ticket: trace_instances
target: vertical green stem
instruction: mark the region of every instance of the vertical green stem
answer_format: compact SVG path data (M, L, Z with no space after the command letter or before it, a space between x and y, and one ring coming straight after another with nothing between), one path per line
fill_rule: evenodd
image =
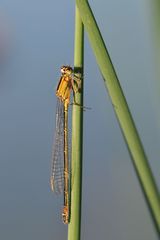
M155 55L155 59L156 69L159 80L160 78L160 67L159 69L160 63L160 30L160 1L158 0L153 0L151 1L147 1L149 2L148 6L151 13L151 32L153 36L154 42L155 52L154 50ZM159 95L160 90L160 86L158 81L157 87L157 91Z
M100 69L103 76L105 85L109 93L116 115L119 122L122 130L130 152L132 156L133 163L135 167L141 186L145 196L154 221L157 228L159 235L160 233L160 198L159 193L152 174L150 167L137 131L133 120L126 101L118 79L109 55L93 14L87 0L76 0L76 3L86 31L87 31L88 36L98 64Z
M83 110L81 106L83 106L83 81L81 84L81 90L75 94L75 99L74 99L76 103L73 107L72 114L72 156L71 171L72 175L71 180L71 201L70 205L71 207L70 222L68 228L68 240L80 240L81 217L81 203L82 181L82 156L83 124ZM79 13L78 9L76 7L75 14L75 45L74 54L75 52L74 59L74 71L76 75L79 79L83 80L83 60L84 38L84 31L82 22Z

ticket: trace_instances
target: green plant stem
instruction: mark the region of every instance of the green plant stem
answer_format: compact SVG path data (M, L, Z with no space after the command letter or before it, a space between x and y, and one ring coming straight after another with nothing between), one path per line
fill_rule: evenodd
M87 0L75 0L80 13L85 29L87 33L98 64L104 79L105 86L109 94L117 117L119 122L130 152L132 157L133 163L135 167L141 186L145 196L155 224L159 234L160 232L160 199L158 190L156 185L144 151L137 131L133 120L126 101L124 96L114 68L102 37Z
M160 63L160 44L159 46L160 38L160 5L160 1L158 0L151 0L153 1L148 1L148 7L150 11L151 15L151 32L153 37L154 43L154 47L155 47L154 51L155 57L155 63L157 76L160 80L160 67L159 69ZM159 95L160 89L159 81L156 87Z
M76 6L75 15L75 37L74 60L74 72L79 79L81 79L81 88L79 92L75 93L75 99L76 104L73 105L72 116L72 156L71 171L72 175L71 180L71 201L70 205L71 207L70 222L68 228L68 240L80 240L81 217L81 203L82 181L82 158L83 126L83 108L80 106L83 106L83 81L82 83L83 77L83 62L84 40L84 31L82 22L77 8Z

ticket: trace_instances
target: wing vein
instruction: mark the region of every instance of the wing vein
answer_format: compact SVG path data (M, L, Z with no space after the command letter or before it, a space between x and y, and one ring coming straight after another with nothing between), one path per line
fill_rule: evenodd
M51 188L55 193L59 194L63 192L64 180L64 105L62 101L58 98L57 100L56 117L56 123L54 140L52 152L52 157L51 176Z

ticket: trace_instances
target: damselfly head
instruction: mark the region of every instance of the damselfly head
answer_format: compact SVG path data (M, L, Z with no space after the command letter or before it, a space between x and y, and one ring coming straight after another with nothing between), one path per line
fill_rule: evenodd
M61 72L62 74L66 74L69 75L73 73L73 71L72 67L68 66L62 66L61 68Z

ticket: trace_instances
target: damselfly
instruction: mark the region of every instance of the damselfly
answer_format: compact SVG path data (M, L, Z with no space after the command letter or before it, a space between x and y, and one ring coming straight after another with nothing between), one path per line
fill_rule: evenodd
M69 223L70 212L69 205L70 183L70 176L71 176L69 167L69 163L68 140L68 107L69 107L71 91L74 93L80 90L80 79L74 75L73 69L69 66L61 66L61 75L56 91L57 100L56 123L56 129L53 149L51 177L50 182L52 191L59 193L64 193L64 204L62 214L62 219L65 224Z

